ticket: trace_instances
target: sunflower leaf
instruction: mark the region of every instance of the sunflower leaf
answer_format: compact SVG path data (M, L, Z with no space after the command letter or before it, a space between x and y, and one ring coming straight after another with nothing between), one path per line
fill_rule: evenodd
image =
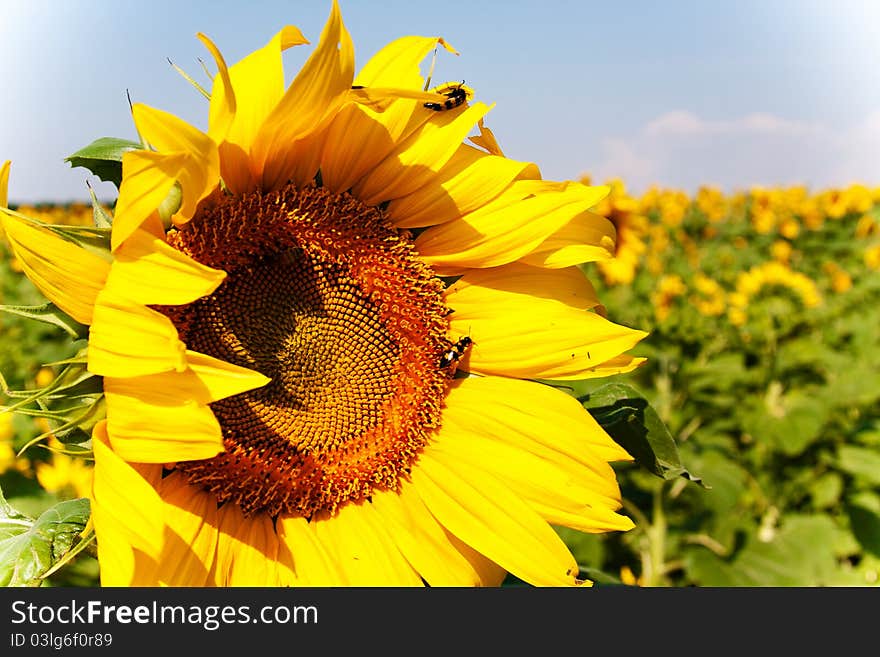
M86 337L88 333L88 326L78 323L52 303L49 302L42 305L34 306L0 305L0 312L6 312L60 327L72 337L78 339Z
M46 510L35 520L19 512L9 505L0 493L0 586L40 586L43 577L77 544L89 518L90 509L88 499L82 499L63 501Z
M101 137L64 159L73 167L84 167L105 182L112 182L118 189L122 179L122 156L124 152L143 148L140 143L117 138Z
M624 384L615 383L605 385L577 398L613 439L632 455L638 464L659 477L667 480L682 477L709 489L701 478L688 471L681 462L677 446L671 434L657 413L644 397L633 388Z

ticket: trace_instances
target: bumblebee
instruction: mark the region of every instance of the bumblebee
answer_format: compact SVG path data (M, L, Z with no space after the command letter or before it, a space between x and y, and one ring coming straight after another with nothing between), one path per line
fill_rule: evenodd
M473 89L464 85L464 81L460 82L448 82L433 88L431 92L447 97L444 101L435 103L431 102L424 103L424 107L436 111L449 110L458 107L473 97Z
M439 363L439 368L444 369L450 367L463 357L468 348L473 344L473 341L468 335L460 339L449 348L441 357Z

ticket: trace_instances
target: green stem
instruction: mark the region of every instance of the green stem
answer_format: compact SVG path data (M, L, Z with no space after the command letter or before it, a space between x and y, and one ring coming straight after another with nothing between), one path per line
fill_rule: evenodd
M663 507L663 497L665 489L665 481L660 481L654 490L652 514L654 523L646 530L649 541L648 549L649 568L645 573L643 586L650 587L667 585L665 576L666 570L665 558L667 523Z

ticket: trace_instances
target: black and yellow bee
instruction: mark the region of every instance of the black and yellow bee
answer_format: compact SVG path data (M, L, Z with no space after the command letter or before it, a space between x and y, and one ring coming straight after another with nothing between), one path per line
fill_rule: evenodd
M430 102L424 103L424 107L436 111L450 110L461 105L472 98L474 93L472 88L468 87L462 82L448 82L433 88L431 92L447 97L443 102Z
M468 336L464 336L455 343L446 351L442 355L439 362L439 368L444 369L449 368L456 363L463 357L467 350L475 342Z

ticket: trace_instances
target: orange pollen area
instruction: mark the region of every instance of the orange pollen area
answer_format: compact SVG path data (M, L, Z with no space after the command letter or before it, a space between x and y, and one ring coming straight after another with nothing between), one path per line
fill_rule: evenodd
M214 494L220 502L236 502L247 516L257 512L311 516L369 496L376 489L395 489L439 424L441 407L451 371L441 366L442 355L450 349L442 283L419 258L407 233L395 229L376 208L365 206L349 194L332 194L320 188L297 189L291 185L275 193L238 196L200 212L193 220L168 234L169 244L204 264L227 271L228 277L214 293L185 306L160 308L172 319L188 348L258 371L272 379L266 386L211 403L222 429L225 451L214 458L175 464L189 480Z

